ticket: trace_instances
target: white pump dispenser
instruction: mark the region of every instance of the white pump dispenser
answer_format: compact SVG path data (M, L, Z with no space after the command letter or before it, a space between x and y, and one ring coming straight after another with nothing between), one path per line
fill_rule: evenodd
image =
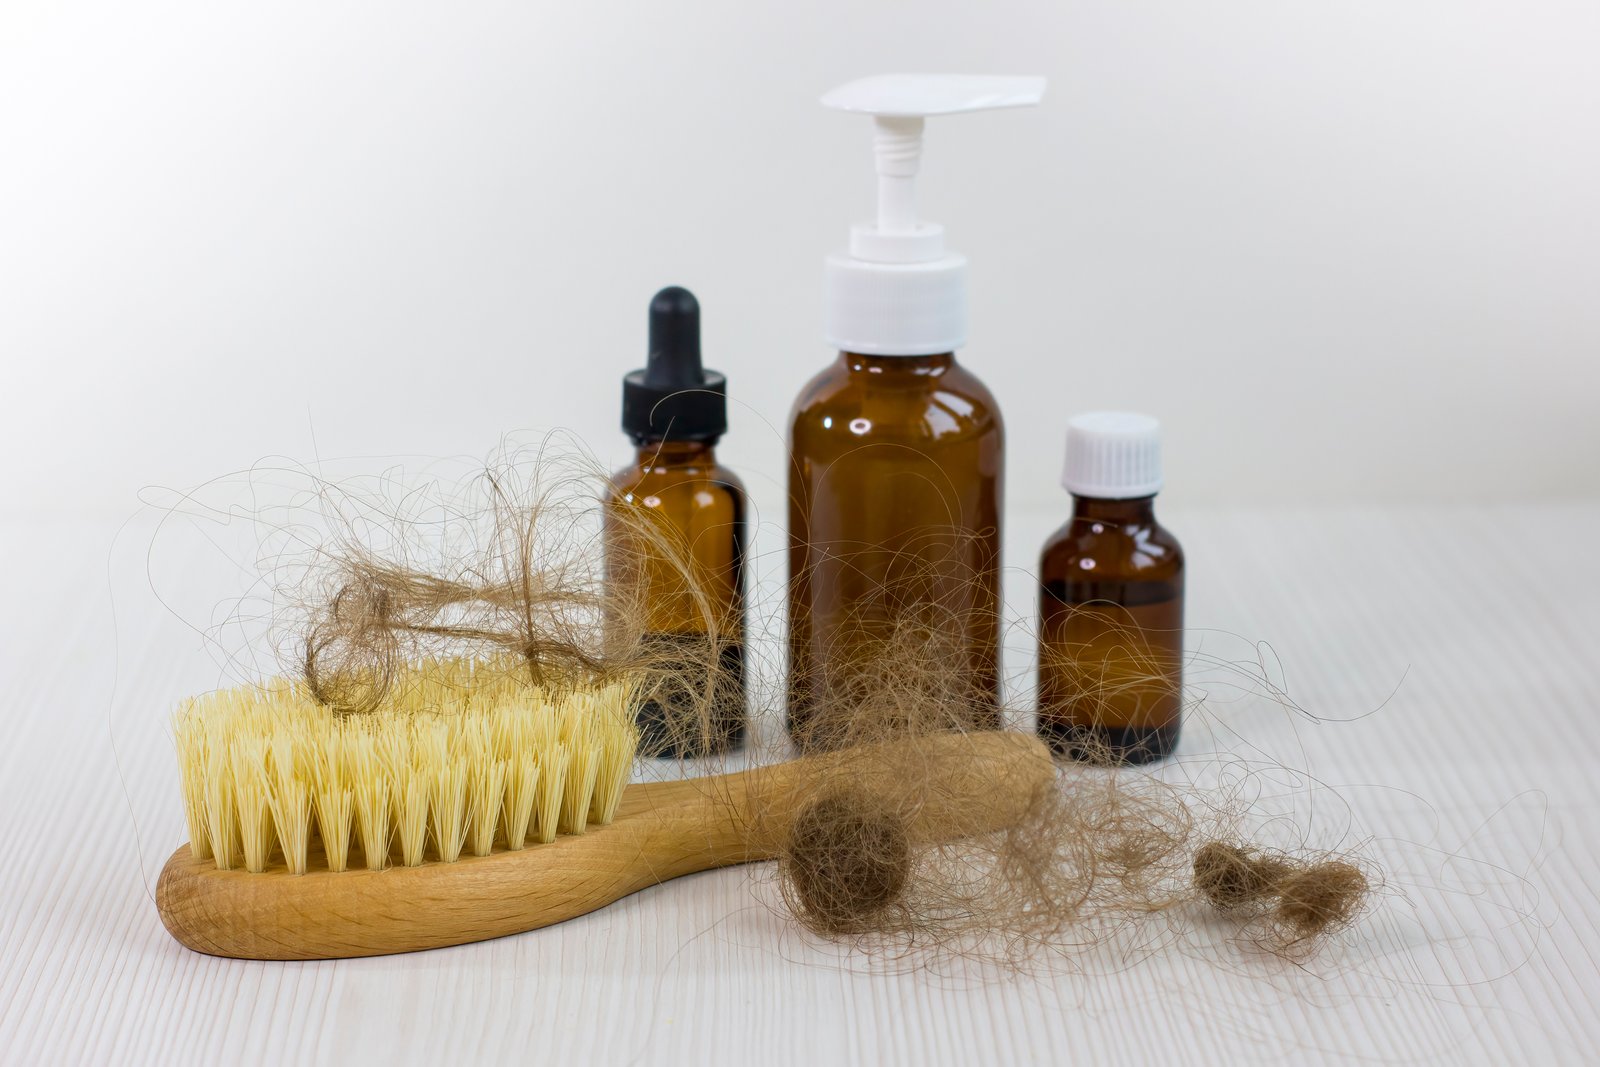
M877 224L852 226L849 254L833 254L826 259L825 330L829 343L840 350L870 355L928 355L954 351L966 343L966 258L944 249L943 227L917 219L913 195L926 117L1039 104L1047 81L1041 77L901 74L866 78L842 85L821 97L824 107L874 116L874 146L878 179Z

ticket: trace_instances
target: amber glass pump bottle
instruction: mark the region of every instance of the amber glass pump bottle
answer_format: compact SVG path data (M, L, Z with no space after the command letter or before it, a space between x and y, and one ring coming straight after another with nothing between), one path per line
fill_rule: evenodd
M793 408L791 422L788 718L791 735L805 749L847 744L888 680L882 675L912 642L920 649L918 678L942 690L932 696L963 726L998 727L1000 687L1000 558L1004 452L1002 420L992 394L953 354L966 343L965 258L944 248L942 227L917 219L912 196L926 116L1035 104L1043 97L1043 78L900 75L854 81L824 96L824 105L874 117L879 199L876 223L853 228L849 250L826 260L826 335L839 357L804 387Z
M929 651L960 689L951 695L971 704L973 726L998 727L999 665L999 580L1004 428L989 390L948 353L920 356L875 356L844 352L833 366L812 380L796 404L793 419L790 512L790 729L802 746L839 744L849 738L848 718L881 682L875 667L889 651L888 642L941 637Z
M1161 487L1158 422L1145 415L1096 412L1070 420L1063 484L1073 496L1073 516L1045 543L1040 564L1039 733L1058 754L1092 762L1145 763L1166 757L1176 749L1180 728L1185 560L1179 541L1154 518L1154 497Z
M725 376L702 368L698 302L688 290L671 286L656 293L650 307L650 344L647 367L624 377L622 426L638 447L634 462L612 476L605 506L605 545L608 582L644 617L646 636L672 671L657 672L663 680L638 710L644 754L693 758L736 747L743 739L746 719L744 669L744 574L747 540L745 494L738 477L717 463L713 448L727 428Z

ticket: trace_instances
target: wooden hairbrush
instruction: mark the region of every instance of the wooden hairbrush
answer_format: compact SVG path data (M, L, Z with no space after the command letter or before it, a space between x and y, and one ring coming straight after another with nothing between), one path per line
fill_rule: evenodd
M860 750L816 755L759 769L699 779L630 785L623 790L610 822L516 849L497 848L488 854L371 869L328 870L322 844L312 839L300 864L305 873L291 874L279 849L260 873L225 868L186 845L173 854L159 878L156 900L163 923L179 942L199 952L235 958L290 960L358 957L420 950L478 941L543 927L597 910L639 890L694 872L775 857L782 844L786 813L805 801L819 779L862 758ZM1044 744L1030 735L996 732L924 737L929 789L910 825L926 840L953 821L970 833L1002 829L1020 820L1055 772ZM871 759L861 762L864 787L871 787Z

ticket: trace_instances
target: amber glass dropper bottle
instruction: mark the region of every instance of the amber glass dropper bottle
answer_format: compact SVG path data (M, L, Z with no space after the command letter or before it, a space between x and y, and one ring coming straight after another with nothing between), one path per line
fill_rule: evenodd
M672 286L657 293L650 304L648 366L624 377L622 426L638 448L634 462L612 476L604 510L607 579L644 615L646 637L667 667L653 697L640 706L641 752L659 757L699 757L739 746L745 734L744 577L747 541L747 502L740 479L717 462L713 448L727 429L725 376L702 368L698 301L687 289Z
M1039 732L1057 754L1091 762L1148 763L1174 752L1180 733L1184 586L1184 556L1177 539L1154 518L1154 497L1162 486L1158 421L1146 415L1094 412L1069 421L1063 486L1073 495L1073 516L1045 543L1040 564Z

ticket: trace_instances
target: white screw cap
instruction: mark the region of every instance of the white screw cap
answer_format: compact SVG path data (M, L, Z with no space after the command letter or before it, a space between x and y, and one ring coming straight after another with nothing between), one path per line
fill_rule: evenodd
M1131 499L1155 495L1162 487L1159 420L1147 415L1119 412L1098 412L1077 415L1068 422L1065 463L1061 483L1074 496L1103 499Z

